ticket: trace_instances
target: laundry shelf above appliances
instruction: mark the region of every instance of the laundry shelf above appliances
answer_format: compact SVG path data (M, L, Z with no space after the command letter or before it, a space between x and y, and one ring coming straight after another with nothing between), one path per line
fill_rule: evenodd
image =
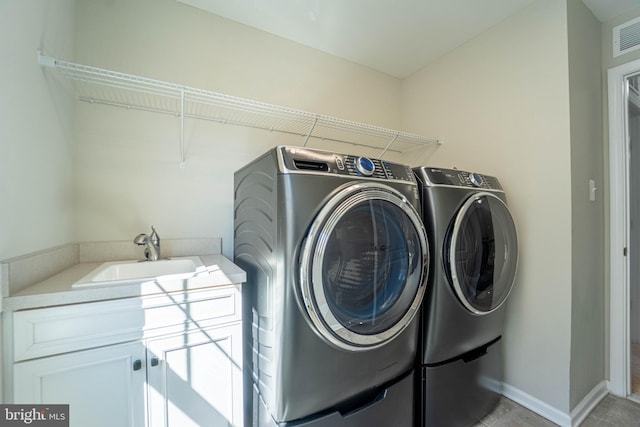
M56 69L66 78L76 81L76 93L80 101L172 115L180 118L181 132L180 140L181 168L185 164L184 135L184 118L191 118L249 127L302 136L304 147L311 138L350 144L382 150L377 157L382 157L387 151L405 152L432 145L443 144L443 139L424 136L295 109L148 78L60 60L38 52L38 60L41 66Z

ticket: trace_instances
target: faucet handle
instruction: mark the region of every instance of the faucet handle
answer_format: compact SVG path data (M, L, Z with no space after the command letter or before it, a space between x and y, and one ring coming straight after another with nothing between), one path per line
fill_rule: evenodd
M148 236L145 234L139 234L134 238L133 243L140 246L145 245L146 245L149 240L149 236Z

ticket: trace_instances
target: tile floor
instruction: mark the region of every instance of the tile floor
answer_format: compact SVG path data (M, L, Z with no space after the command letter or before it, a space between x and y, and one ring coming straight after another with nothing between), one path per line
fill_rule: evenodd
M579 427L635 427L640 426L640 404L624 399L609 395L599 403L599 404ZM494 411L473 427L555 427L555 424L531 411L506 398L502 397L500 403Z
M640 394L640 343L631 343L631 383L632 393L638 395Z

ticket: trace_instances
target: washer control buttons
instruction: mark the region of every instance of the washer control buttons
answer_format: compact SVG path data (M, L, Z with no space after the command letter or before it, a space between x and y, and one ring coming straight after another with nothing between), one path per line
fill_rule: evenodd
M340 157L336 157L336 164L339 170L344 170L344 164L341 158Z
M373 162L369 159L365 157L359 157L356 162L356 166L359 172L363 174L365 176L369 176L373 175L375 170L375 166Z
M469 176L470 180L473 185L477 187L481 187L483 184L483 180L481 175L477 173L471 173Z

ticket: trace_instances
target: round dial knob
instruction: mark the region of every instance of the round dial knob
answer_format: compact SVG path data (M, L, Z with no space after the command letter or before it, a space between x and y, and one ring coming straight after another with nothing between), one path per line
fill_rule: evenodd
M471 182L474 186L478 187L482 186L483 182L482 176L480 174L476 173L471 173L469 177Z
M372 176L375 170L375 166L373 162L369 159L365 157L359 157L356 162L356 166L359 172L366 176Z

